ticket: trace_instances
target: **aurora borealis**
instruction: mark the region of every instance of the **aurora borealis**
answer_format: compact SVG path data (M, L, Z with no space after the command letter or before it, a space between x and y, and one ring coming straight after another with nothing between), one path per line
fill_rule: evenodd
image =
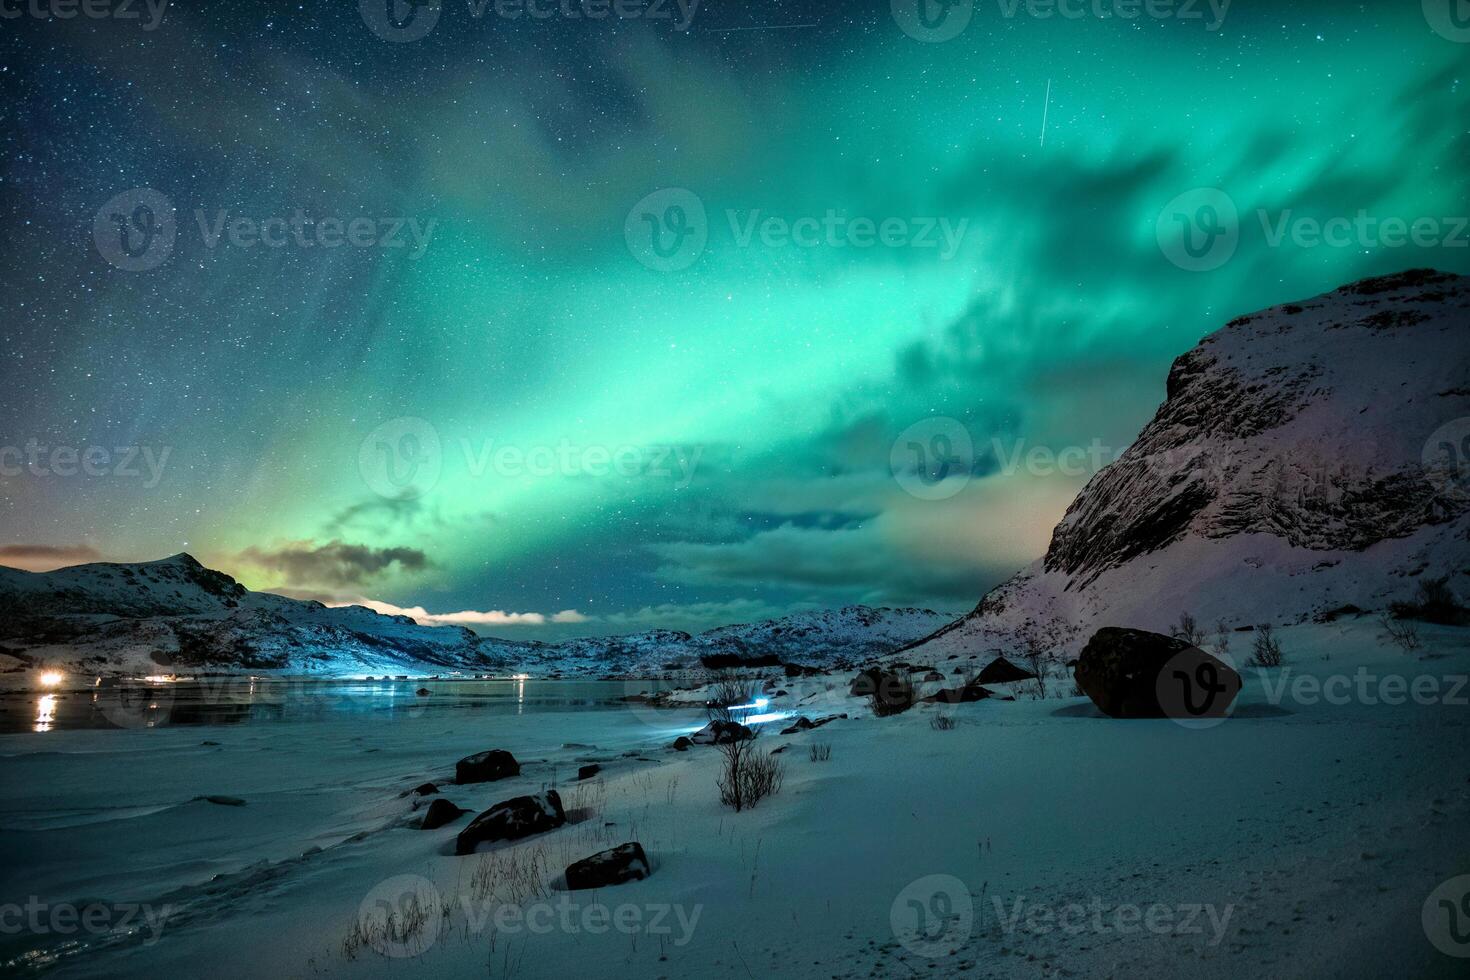
M5 91L0 216L6 230L0 397L0 562L38 568L88 559L147 560L186 550L254 588L428 610L494 632L530 637L710 626L849 602L968 609L985 589L1037 556L1090 467L1006 466L1019 449L1122 448L1155 410L1170 360L1235 315L1415 265L1470 272L1462 217L1470 206L1470 42L1414 4L1231 3L1220 19L1097 16L1128 4L1068 4L1072 16L1040 16L1010 2L976 2L957 36L929 43L906 34L887 3L703 3L665 17L506 16L447 0L425 37L384 41L355 4L179 3L157 20L33 16L57 5L6 3L0 50ZM946 494L911 493L894 474L895 442L938 416L958 420L975 446ZM1192 264L1163 242L1172 201L1212 187L1238 212L1229 258ZM158 264L135 269L101 243L137 215L107 205L145 187L172 206L172 240ZM1318 241L1278 229L1359 216L1435 223L1435 236ZM639 229L667 236L644 252Z

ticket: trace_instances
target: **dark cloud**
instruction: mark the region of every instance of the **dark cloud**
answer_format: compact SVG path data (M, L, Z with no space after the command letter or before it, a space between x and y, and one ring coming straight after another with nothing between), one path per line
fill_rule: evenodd
M70 565L100 560L101 556L97 550L86 545L58 546L31 544L0 545L0 564L32 571L49 570Z
M427 569L432 564L424 551L405 547L375 548L335 541L320 546L309 542L297 542L269 549L251 546L238 555L239 560L280 574L287 585L296 586L335 587L364 584L396 566L402 572L415 572Z

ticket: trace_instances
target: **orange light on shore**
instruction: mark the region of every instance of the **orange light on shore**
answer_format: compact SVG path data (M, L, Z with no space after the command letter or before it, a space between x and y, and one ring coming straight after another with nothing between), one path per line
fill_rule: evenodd
M41 673L38 678L39 683L45 687L56 687L62 684L65 680L65 675L62 671L48 670Z

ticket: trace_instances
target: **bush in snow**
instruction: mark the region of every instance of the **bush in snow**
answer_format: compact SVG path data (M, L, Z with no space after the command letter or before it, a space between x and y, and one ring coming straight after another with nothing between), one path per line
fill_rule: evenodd
M1284 657L1280 643L1274 635L1274 627L1270 624L1260 624L1256 629L1252 649L1252 665L1259 667L1279 667L1283 662Z
M1449 587L1447 577L1422 579L1418 584L1414 602L1392 602L1390 609L1394 617L1401 619L1415 619L1443 625L1459 625L1470 622L1470 609L1463 605Z
M1177 623L1171 630L1170 635L1182 640L1197 648L1204 640L1203 630L1199 627L1193 615L1187 611L1182 612Z
M1419 648L1421 644L1416 623L1408 619L1399 620L1386 613L1381 616L1379 621L1384 631L1383 638L1397 646L1406 654L1413 655Z
M778 792L784 779L784 763L777 757L756 750L757 740L753 738L719 745L722 757L721 774L717 782L721 802L739 812L755 805L762 799Z

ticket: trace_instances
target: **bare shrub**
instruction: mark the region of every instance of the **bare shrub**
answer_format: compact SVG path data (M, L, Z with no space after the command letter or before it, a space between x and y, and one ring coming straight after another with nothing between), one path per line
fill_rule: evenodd
M1045 657L1046 650L1043 644L1033 635L1026 635L1022 657L1029 670L1035 675L1034 685L1038 699L1046 700L1047 694L1046 680L1049 666Z
M734 671L720 671L711 686L707 709L710 719L727 723L735 720L731 707L753 703L758 690L758 682L740 677Z
M1274 633L1274 627L1270 624L1261 624L1256 627L1252 648L1252 665L1260 667L1278 667L1283 663L1284 657L1281 646Z
M1402 652L1413 656L1421 646L1417 623L1408 619L1397 619L1386 613L1380 616L1379 622L1384 631L1383 638L1399 647Z
M811 761L816 762L822 762L830 760L832 753L832 746L828 743L812 743L809 749L809 753Z
M917 696L910 679L906 673L886 674L879 685L879 689L870 696L870 704L875 717L888 717L900 714L910 709L916 702Z
M784 779L784 764L780 758L757 750L757 739L751 738L718 745L722 757L721 773L717 781L721 802L739 812L754 806L762 799L778 792Z
M1225 620L1221 619L1216 622L1213 644L1215 655L1222 657L1229 657L1231 645L1231 630Z
M1470 612L1449 587L1447 577L1421 579L1418 583L1414 600L1407 602L1393 602L1390 607L1391 614L1399 620L1414 619L1442 625L1460 625L1470 622Z
M955 727L955 723L954 719L946 715L936 715L930 718L930 728L937 731L947 731L951 730Z
M1191 613L1186 611L1181 613L1178 621L1171 629L1171 635L1186 642L1192 646L1198 647L1204 640L1203 630L1199 627L1195 618Z

